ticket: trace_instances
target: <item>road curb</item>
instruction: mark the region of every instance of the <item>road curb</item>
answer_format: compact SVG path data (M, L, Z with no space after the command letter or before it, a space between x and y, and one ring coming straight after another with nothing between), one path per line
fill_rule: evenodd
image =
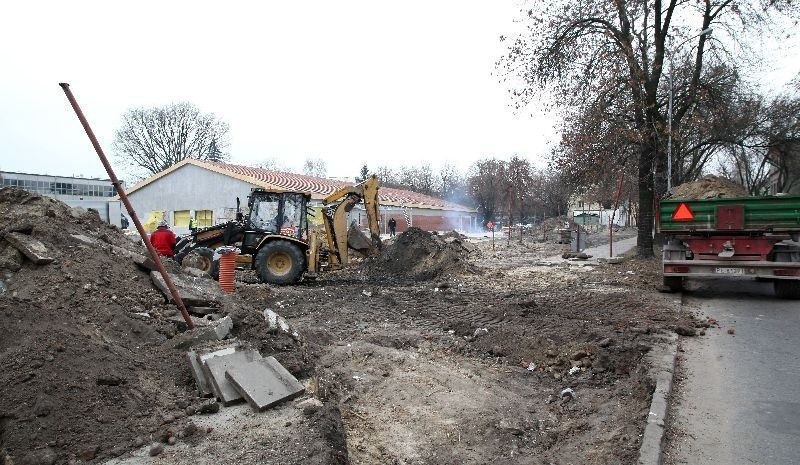
M648 374L656 383L639 452L638 465L660 465L662 461L665 424L668 406L667 398L671 391L677 356L677 344L678 338L675 333L661 335L661 341L656 343L648 354L650 365Z

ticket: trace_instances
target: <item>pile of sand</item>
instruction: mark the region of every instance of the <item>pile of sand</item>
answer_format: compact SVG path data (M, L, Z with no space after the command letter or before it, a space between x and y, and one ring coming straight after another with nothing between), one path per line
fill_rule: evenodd
M708 199L724 197L741 197L748 196L748 193L743 186L723 177L709 175L701 178L695 181L685 183L673 188L671 195L666 198L672 199Z

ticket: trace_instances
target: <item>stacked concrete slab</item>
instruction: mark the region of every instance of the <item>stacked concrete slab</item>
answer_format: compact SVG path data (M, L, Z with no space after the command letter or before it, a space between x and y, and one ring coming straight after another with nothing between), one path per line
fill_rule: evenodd
M297 397L304 392L304 388L273 356L256 360L238 367L233 367L226 371L226 378L256 411L262 411L283 401Z
M198 389L204 395L212 394L226 406L245 400L257 411L262 411L281 402L297 397L304 392L304 387L273 357L263 358L257 351L244 349L236 346L230 346L216 351L192 351L187 354Z

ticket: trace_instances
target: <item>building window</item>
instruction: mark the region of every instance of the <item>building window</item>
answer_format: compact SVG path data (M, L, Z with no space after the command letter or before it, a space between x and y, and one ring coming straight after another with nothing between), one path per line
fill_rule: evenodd
M197 221L197 226L200 228L204 228L209 227L213 225L213 214L212 210L199 210L195 212L195 217Z
M175 227L187 227L187 229L189 225L190 211L188 210L183 210L179 211L174 211L174 221L173 223Z

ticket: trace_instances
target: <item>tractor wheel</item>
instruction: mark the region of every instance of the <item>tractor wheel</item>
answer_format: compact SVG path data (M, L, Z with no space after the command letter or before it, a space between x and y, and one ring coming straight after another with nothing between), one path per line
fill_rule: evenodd
M185 254L181 259L180 264L185 268L195 268L207 273L216 281L219 277L219 261L214 259L214 252L212 249L205 247L200 247L192 250Z
M683 290L684 278L683 276L663 276L663 282L664 286L668 288L673 292L679 292Z
M780 298L785 299L800 299L800 281L796 280L790 280L776 279L773 283L775 295Z
M306 267L306 260L304 251L297 244L283 240L275 240L264 245L259 251L256 256L255 263L255 268L262 282L275 284L291 284L299 281Z

